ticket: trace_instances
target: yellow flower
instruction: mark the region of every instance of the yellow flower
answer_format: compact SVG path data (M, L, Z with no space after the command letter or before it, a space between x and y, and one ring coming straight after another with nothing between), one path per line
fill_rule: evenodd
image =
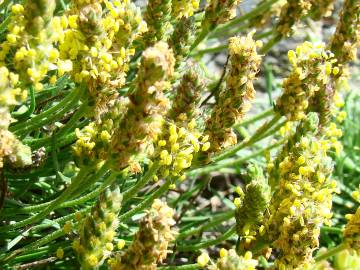
M203 268L206 267L209 262L210 258L208 254L206 253L202 253L201 255L197 257L197 264L201 267Z

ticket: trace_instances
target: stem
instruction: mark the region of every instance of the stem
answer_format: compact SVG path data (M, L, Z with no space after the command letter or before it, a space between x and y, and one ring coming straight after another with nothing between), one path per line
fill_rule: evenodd
M7 6L11 0L4 0L0 5L0 10L1 10L5 8L5 6Z
M43 245L48 243L56 239L65 235L65 233L63 229L62 228L58 230L57 230L50 234L49 234L43 238L28 245L23 248L23 252L29 251L42 246Z
M281 146L287 140L282 140L278 142L269 146L244 157L242 157L235 159L227 160L219 164L215 164L211 166L209 166L191 171L187 175L192 176L202 174L206 174L210 173L214 171L217 171L225 167L231 167L248 161L253 158L266 152L274 148Z
M43 265L46 265L57 260L57 257L50 257L45 259L39 260L38 260L28 263L17 266L16 270L22 270L31 268L35 267L39 267ZM36 259L38 259L37 257Z
M54 121L60 118L73 107L76 105L84 91L83 88L77 88L61 101L59 103L48 110L26 121L18 124L8 129L14 133L21 133L23 134L30 131L34 130Z
M173 266L169 266L159 267L156 269L163 270L195 270L202 269L202 267L201 267L197 264L191 264L189 265Z
M10 131L15 132L22 129L26 128L27 125L33 125L44 118L48 117L49 115L53 115L57 111L62 108L71 101L72 103L77 94L79 94L79 89L74 89L76 90L71 91L64 99L54 106L46 111L43 112L28 120L24 122L15 124L14 126L10 127Z
M193 229L185 231L186 232L180 232L178 236L177 235L177 240L179 240L187 237L191 235L197 234L206 230L221 223L230 219L233 217L234 217L234 211L232 210L221 214L219 214L213 217L206 221L207 223L203 225Z
M59 139L60 142L55 145L59 148L65 146L74 142L77 138L77 137L75 132L72 132ZM47 152L51 152L53 147L52 145L47 145L49 146L45 146Z
M0 25L0 34L1 34L6 31L9 23L10 23L11 17L12 16L8 16Z
M200 33L193 44L192 45L190 49L189 55L192 51L204 40L210 31L211 30L207 27L205 27Z
M254 18L260 14L267 11L271 6L279 0L269 0L269 1L262 4L258 6L254 9L244 15L237 18L219 27L215 30L213 35L221 36L221 34L225 31L232 28L236 25L250 19Z
M336 227L332 227L322 226L321 229L322 232L328 232L342 234L343 232L344 231L340 228Z
M286 124L287 120L284 120L282 121L272 128L266 132L261 136L259 137L257 141L259 141L274 134L275 133L279 130Z
M228 48L228 44L224 44L222 45L216 46L209 48L204 49L194 52L193 57L200 56L201 56L208 53L216 53L221 52L227 49ZM258 35L255 34L254 38L257 39L261 39L266 37L274 33L272 32L274 31L268 31Z
M223 68L223 71L219 80L216 85L212 90L210 94L201 104L201 106L205 105L209 99L210 100L215 94L215 100L218 100L218 96L219 96L218 92L223 82L227 71L227 67L230 59L230 55L229 54Z
M33 86L30 86L30 105L27 111L22 114L16 113L18 112L13 113L14 117L18 119L25 119L31 116L35 109L36 104L35 95L35 91Z
M14 257L18 258L21 256L17 256L19 254L24 252L29 251L36 249L41 246L50 242L65 235L65 233L63 229L62 228L58 230L57 230L41 239L22 248L14 251L9 255L3 259L0 259L0 261L5 262L13 258ZM49 252L47 250L45 254ZM22 255L25 257L28 255Z
M73 206L81 204L89 200L99 196L102 191L104 190L113 183L118 175L118 173L111 173L98 188L91 192L77 199L74 199L74 200L62 203L59 208L73 207Z
M274 105L273 97L272 99L273 85L274 78L271 66L266 64L264 64L265 70L265 75L266 89L268 94L269 100L270 107Z
M277 114L275 114L272 120L266 123L258 129L254 135L249 139L244 141L233 147L221 153L220 153L212 158L212 161L215 162L225 159L232 156L242 149L253 144L258 141L261 136L275 124L277 123L277 122L281 117L281 115Z
M196 56L205 54L210 53L216 53L226 50L228 48L228 44L223 44L225 45L221 45L205 49L197 51L195 54Z
M93 168L83 168L77 175L71 183L69 187L65 190L43 210L37 214L26 219L0 228L0 232L4 232L25 226L40 220L46 217L51 211L55 210L58 206L59 205L70 197L73 191L84 181L82 181L88 174L89 176L89 171Z
M156 173L160 167L159 162L154 162L151 166L150 168L145 174L134 186L127 190L123 193L123 203L134 197L139 190L149 182Z
M184 246L178 246L177 249L179 251L192 251L197 250L211 246L216 245L226 240L232 236L236 231L236 227L234 226L227 231L219 237L215 239L210 240L196 244L192 244Z
M276 44L280 41L281 41L282 37L282 35L278 34L276 34L273 38L268 41L261 49L260 52L261 54L265 54Z
M269 108L271 109L265 110L265 111L258 114L239 123L234 125L234 126L232 127L237 128L241 126L246 126L258 121L269 116L273 115L274 113L274 112L273 108Z
M31 146L31 148L36 149L42 146L48 145L50 143L54 136L56 141L62 141L61 138L63 136L75 127L77 122L88 112L90 108L89 108L87 104L83 103L71 118L59 131L59 132L50 137L43 138L34 140L29 143L29 146Z
M91 192L77 199L76 199L69 201L63 203L58 206L57 209L63 208L72 207L76 205L81 204L96 197L108 186L115 180L118 174L119 173L111 173L98 188ZM46 207L52 203L53 202L47 202L38 205L30 206L26 206L19 210L15 212L17 213L29 213L42 210Z
M80 184L84 184L87 186L85 187L90 187L95 183L109 171L112 161L113 160L107 160L95 174L96 175L90 176L90 180L89 178L84 178L84 180L75 187L74 190L71 195L73 198L80 195L83 192L87 190L87 189L81 186ZM77 190L80 188L82 190Z
M257 39L261 39L269 36L274 34L274 31L272 30L270 30L259 34L255 34L254 38L255 37Z
M1 256L0 261L7 261L11 259L15 256L18 257L16 258L21 257L16 255L18 255L28 251L30 251L34 249L38 249L42 246L52 241L65 235L63 228L61 228L46 236L34 242L29 244L22 248L16 250L12 252L7 257L3 257L6 255ZM53 223L42 224L40 225L35 226L28 230L34 233L42 229L45 229L50 227L54 224L63 224L68 221L74 219L77 213L85 214L91 210L91 207L87 207L89 208L86 208L66 216L53 220ZM24 255L22 256L26 256L28 255Z
M318 262L322 261L323 260L327 259L334 256L335 255L340 252L347 249L348 248L347 244L343 243L335 247L328 249L326 252L319 255L315 257L315 261Z
M144 200L139 204L131 210L119 216L119 220L122 222L126 221L128 219L136 214L149 206L156 198L160 197L163 193L167 191L172 181L169 180L165 182L160 188L150 195Z

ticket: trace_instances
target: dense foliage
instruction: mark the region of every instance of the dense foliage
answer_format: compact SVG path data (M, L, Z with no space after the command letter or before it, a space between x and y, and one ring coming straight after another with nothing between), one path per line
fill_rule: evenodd
M117 270L188 269L234 270L271 269L360 269L360 160L359 95L349 81L357 75L357 48L360 43L360 0L261 0L251 7L242 0L148 0L144 7L130 0L1 0L0 9L0 269L110 269ZM310 34L301 36L299 44L290 43L284 70L279 59L269 67L269 61L283 43L298 32L299 27ZM323 38L316 36L314 24L326 21L333 32ZM224 67L214 67L212 56L224 56ZM281 84L276 84L273 69L280 70Z

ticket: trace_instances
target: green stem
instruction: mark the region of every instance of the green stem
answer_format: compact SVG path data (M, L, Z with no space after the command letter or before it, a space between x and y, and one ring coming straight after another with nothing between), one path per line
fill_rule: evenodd
M278 121L281 117L281 115L277 114L275 114L272 120L266 123L260 127L252 137L221 153L217 155L212 158L212 161L215 162L228 158L234 155L240 150L246 147L250 146L258 141L265 132L274 126Z
M269 108L271 109L265 110L265 111L258 114L239 123L234 125L233 128L237 128L241 126L246 126L263 119L274 114L274 112L273 108Z
M265 76L266 88L268 95L269 99L269 103L272 107L274 104L272 96L273 88L273 84L274 78L271 66L267 64L264 64L265 70Z
M261 136L259 137L257 141L259 141L274 134L275 133L279 130L285 125L288 120L284 120L282 121L266 132Z
M242 157L234 159L229 160L225 160L225 161L218 164L215 164L211 166L207 166L203 168L197 169L189 172L188 175L191 176L206 174L216 171L226 167L232 167L239 164L246 162L255 157L265 153L270 150L277 147L281 146L287 140L282 140L265 148L259 150L249 155Z
M57 148L60 148L69 144L73 143L77 138L76 133L74 132L72 132L60 138L56 145ZM49 146L45 146L47 152L51 152L53 147L52 145L47 145Z
M49 252L47 249L45 250L33 252L29 254L27 254L20 256L16 256L13 261L12 263L20 262L24 261L35 260L42 256L43 256L49 253ZM13 258L13 257L14 256L18 254L15 254L11 257L5 257L7 258L3 261L5 262ZM17 268L13 268L11 269L15 269Z
M35 129L52 122L57 119L63 116L64 112L65 113L74 106L75 106L83 92L83 88L79 89L77 88L56 105L44 112L24 122L15 125L9 128L10 131L14 133L25 133Z
M192 45L190 49L190 50L189 54L190 53L204 40L210 31L211 30L207 27L205 27L200 33Z
M36 249L41 246L50 242L65 235L65 233L63 229L59 229L41 239L34 242L20 249L14 251L9 255L3 259L0 259L1 262L5 262L8 261L16 256L16 258L20 257L19 254ZM25 257L28 255L22 255Z
M183 239L191 235L197 234L207 230L217 225L234 217L234 212L235 211L231 210L221 214L218 214L207 220L205 224L196 228L182 232L179 233L177 237L177 240Z
M205 49L197 51L198 52L195 52L194 56L203 55L203 54L212 53L216 53L226 50L228 48L228 44L223 44L225 45L221 45Z
M234 226L227 231L219 237L215 239L210 240L196 244L192 244L180 246L177 247L178 252L179 251L192 251L201 249L216 245L226 240L236 233L236 227Z
M221 26L216 29L215 30L213 35L221 36L224 32L238 24L250 19L254 18L260 14L267 11L271 6L279 0L269 0L269 1L262 4L261 4L254 9L247 13Z
M320 262L321 261L329 258L332 257L338 253L342 251L347 249L349 247L344 243L341 244L335 247L329 249L324 253L322 253L316 256L315 259L316 262Z
M33 140L29 145L31 148L36 149L42 146L48 146L48 145L51 141L53 137L53 136L57 139L55 140L58 141L62 142L61 137L66 135L70 130L73 130L79 120L89 111L90 107L85 103L83 103L67 123L55 134L54 135L50 137Z
M173 266L169 266L159 267L156 269L163 270L195 270L202 269L202 267L201 267L197 264L191 264L189 265Z
M168 180L158 189L153 193L151 194L139 204L135 207L129 211L119 216L119 220L122 222L123 222L130 218L144 209L145 209L150 206L155 199L159 197L168 190L169 186L171 185L172 181Z
M109 170L111 166L112 160L107 160L96 173L89 178L83 179L85 180L80 183L76 186L71 194L72 199L73 198L77 196L78 196L84 192L95 183L105 175ZM85 188L81 185L80 184L84 184L85 186ZM80 191L79 189L80 187Z
M119 173L111 173L98 188L91 192L77 199L76 199L62 203L57 207L57 209L70 207L84 203L96 197L108 186L115 180L118 174ZM26 206L14 212L17 214L20 213L30 213L43 210L45 208L53 202L47 202L45 203L44 203L32 206Z
M52 233L51 233L35 242L28 245L23 248L23 252L29 251L42 246L52 241L65 235L65 233L63 229L58 229L60 230L57 230Z
M38 240L12 252L9 256L8 260L9 259L13 256L18 255L27 251L29 251L35 248L38 248L43 245L47 244L47 243L63 236L64 235L60 232L64 232L62 228L55 231L51 234L51 238L46 236ZM51 222L44 224L37 225L26 231L28 232L35 233L40 230L46 229L56 224L56 225L60 225L60 227L66 222L70 220L73 220L78 213L82 214L83 215L87 213L91 210L91 206L81 210L63 217L56 219ZM10 250L11 249L6 249L6 251ZM4 257L3 255L2 258ZM0 261L2 260L1 258Z
M343 232L344 231L340 228L336 227L332 227L322 226L321 229L322 232L328 232L342 234Z
M265 54L276 44L281 41L282 37L282 35L278 34L276 34L273 38L268 41L261 49L260 52L261 54Z
M208 48L194 52L193 56L195 57L197 56L201 56L208 53L216 53L221 52L227 49L228 47L228 43L217 46L213 46L215 47ZM273 32L274 31L270 31L257 35L255 35L254 39L259 39L264 38L272 34Z
M1 34L6 31L9 23L10 23L11 17L12 16L8 16L0 25L0 34Z
M159 162L154 162L149 169L145 174L134 186L127 190L123 193L123 203L134 197L139 190L149 182L156 173L160 167Z
M0 10L1 12L3 8L4 10L5 6L7 6L10 2L12 0L4 0L0 5Z
M89 174L89 171L93 168L83 168L77 175L73 180L67 189L62 192L57 198L50 203L47 207L37 214L26 219L9 225L4 226L0 228L0 232L4 232L25 226L40 220L46 217L49 213L55 209L62 203L69 198L76 188L82 183L84 178Z
M83 203L99 196L102 191L103 191L115 181L118 175L117 171L115 174L114 172L110 174L98 188L91 192L77 199L72 200L67 202L62 203L60 206L60 208L72 207Z
M12 115L19 120L24 119L26 119L30 117L34 111L35 110L36 102L35 95L35 91L33 86L30 86L29 93L30 91L30 105L27 111L22 114L14 113Z
M255 34L255 39L260 39L270 36L274 34L274 31L272 30L268 30L270 31L263 32L259 34Z
M42 224L34 226L30 229L31 234L32 233L36 233L36 232L50 227L56 224L61 226L65 224L68 221L73 220L75 219L77 214L81 214L82 216L86 214L91 211L91 206L87 206L89 207L84 208L73 213L53 220L48 224Z

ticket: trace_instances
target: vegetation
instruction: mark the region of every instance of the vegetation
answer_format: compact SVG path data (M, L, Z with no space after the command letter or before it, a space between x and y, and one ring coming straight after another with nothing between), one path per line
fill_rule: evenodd
M242 0L148 0L144 8L129 0L0 0L0 269L50 269L175 270L208 269L212 270L297 269L360 269L360 96L356 89L358 78L357 48L360 43L360 1L263 0L244 12ZM269 63L280 47L300 31L299 27L308 33L297 46L290 43L284 70L280 59ZM326 21L333 29L331 36L317 37L314 22ZM214 56L223 56L228 55L220 72L213 67Z

